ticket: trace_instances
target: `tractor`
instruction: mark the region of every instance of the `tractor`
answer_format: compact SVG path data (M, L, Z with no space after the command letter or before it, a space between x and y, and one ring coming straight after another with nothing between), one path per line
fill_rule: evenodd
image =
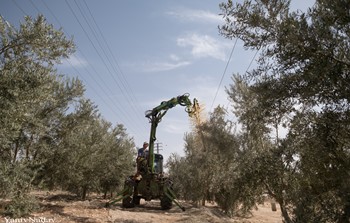
M185 94L173 98L167 101L160 102L160 105L150 110L146 111L145 116L151 124L149 143L149 150L147 156L143 158L138 157L136 161L137 163L137 170L136 174L127 177L125 181L123 190L117 194L116 198L109 203L110 206L121 200L122 200L122 207L127 208L131 208L140 204L140 199L143 199L147 201L154 199L159 199L160 203L161 209L166 210L172 208L173 201L181 210L185 211L185 209L176 199L175 193L172 188L173 183L169 178L164 175L163 168L163 155L154 153L154 146L156 139L156 129L162 118L170 108L172 108L177 105L186 106L185 110L191 118L197 110L198 112L198 104L196 99L193 99L193 104L189 98L189 94Z

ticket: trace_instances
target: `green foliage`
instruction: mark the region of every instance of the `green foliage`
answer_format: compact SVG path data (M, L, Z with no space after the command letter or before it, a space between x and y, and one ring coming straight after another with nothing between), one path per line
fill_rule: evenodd
M298 181L298 185L295 196L300 196L301 192L307 194L304 198L295 203L295 212L298 213L297 218L300 219L304 218L310 221L334 221L334 219L339 219L339 221L345 221L349 216L349 171L350 166L349 151L349 119L341 113L332 111L324 111L320 114L314 115L312 122L297 121L293 122L293 127L304 130L302 135L294 133L289 136L290 140L293 140L293 144L299 153L300 159L298 166L300 174ZM319 210L316 212L309 210ZM305 209L300 208L305 206Z
M280 204L283 217L286 222L348 222L350 218L348 181L350 174L349 125L350 115L349 98L350 100L349 55L350 30L348 25L350 21L349 9L350 1L317 1L306 13L289 11L289 1L246 1L235 5L230 1L220 4L226 24L220 27L220 33L227 38L240 38L247 48L260 50L259 66L247 75L235 75L233 84L227 91L234 104L235 112L243 126L243 133L249 169L241 179L247 179L247 183L254 181L263 186L270 196ZM282 126L287 133L283 140L278 134ZM275 140L271 137L275 129Z
M6 206L4 214L9 216L13 218L17 218L28 215L34 211L35 211L39 210L39 206L37 200L33 197L26 193L25 194L19 193L21 194L17 194L12 198L11 203Z
M0 135L1 145L0 149L5 159L10 159L13 164L17 159L35 157L38 151L35 147L38 141L48 133L62 115L67 107L68 103L74 98L82 95L83 91L82 85L78 80L66 81L61 77L57 75L52 63L59 61L61 57L67 57L70 52L74 49L72 42L65 39L62 32L54 30L51 25L46 24L45 19L40 15L35 21L26 16L25 23L21 25L19 31L1 19L0 31L2 38L0 49L0 68L1 72L0 83Z
M1 197L10 198L11 202L6 206L4 214L8 215L14 218L29 214L31 212L38 209L39 207L35 199L29 195L30 189L31 191L33 181L38 170L31 162L25 161L20 161L15 164L7 163L1 163L1 176L0 185L2 189Z
M10 66L18 61L26 62L34 64L45 64L51 66L55 63L58 63L62 57L68 58L67 57L74 52L74 45L72 40L67 40L62 30L55 30L52 25L46 23L45 18L40 14L36 19L26 16L24 21L20 26L19 30L16 29L8 23L1 19L0 29L1 41L0 50L1 62L5 67Z
M131 171L132 165L132 153L133 143L126 133L121 124L111 130L111 124L101 119L92 103L88 101L82 101L79 108L74 112L70 114L62 124L70 127L64 128L60 134L65 135L53 151L52 159L47 158L45 171L49 171L50 175L43 173L45 184L53 186L54 185L60 186L81 196L84 200L88 191L112 190L121 183L127 171Z
M206 201L215 201L224 211L230 215L234 214L239 204L239 198L238 194L242 192L236 188L237 184L236 180L238 176L237 169L237 161L241 153L239 140L238 136L234 134L233 124L226 119L226 110L218 106L210 116L209 120L197 126L195 132L186 135L185 140L185 147L186 157L180 157L173 155L168 161L169 173L174 180L174 187L178 194L182 195L186 199L196 202L201 202L203 206Z
M38 16L35 20L27 16L18 30L2 19L0 19L0 172L0 197L6 197L12 200L6 208L6 213L15 217L25 215L36 209L36 202L28 194L33 187L46 187L50 189L60 187L71 191L85 198L88 192L112 191L119 185L127 171L132 169L132 149L134 145L132 139L128 136L124 127L120 124L115 127L101 118L96 108L90 100L83 99L84 87L79 79L69 79L57 73L54 65L74 52L74 45L72 40L68 40L62 31L53 29L53 25L47 24L43 16Z
M41 15L37 19L25 18L25 22L20 25L20 30L16 29L2 19L0 21L0 33L1 37L0 50L0 145L1 181L0 186L1 196L11 198L11 202L7 208L7 213L17 217L28 213L35 208L35 203L28 195L43 161L37 156L49 149L45 142L66 110L68 104L73 98L81 96L83 92L82 84L76 80L71 81L65 80L56 74L52 65L63 57L67 57L74 49L73 43L65 38L62 32L54 30L52 26L47 24Z
M176 194L180 198L188 200L193 200L197 201L201 198L196 198L198 195L191 192L192 188L188 188L188 186L194 185L190 182L197 179L191 174L188 174L190 170L191 169L187 169L193 166L187 164L185 159L177 154L171 154L171 155L168 159L166 164L170 175L172 180L173 180L173 189Z
M304 13L300 11L290 12L288 0L264 1L246 1L234 4L231 0L220 5L225 24L219 28L221 34L228 38L240 38L247 49L259 50L258 66L247 74L237 74L233 76L233 84L226 89L233 106L233 111L240 128L240 132L233 132L231 123L225 117L223 110L219 108L215 110L208 121L199 126L185 138L186 144L186 157L171 157L170 173L184 183L178 189L184 194L194 191L193 200L204 199L214 199L224 211L230 214L237 214L239 206L243 212L251 210L256 204L262 201L262 195L267 194L279 204L285 222L350 222L350 197L349 193L350 165L350 77L349 45L350 1L333 2L320 0ZM285 134L281 135L282 129Z

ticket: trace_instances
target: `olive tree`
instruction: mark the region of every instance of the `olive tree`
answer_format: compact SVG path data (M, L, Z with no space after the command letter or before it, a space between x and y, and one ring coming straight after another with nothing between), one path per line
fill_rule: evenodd
M1 38L0 45L0 154L1 178L0 183L2 195L11 197L18 203L8 207L9 212L14 213L18 209L20 214L25 214L26 205L27 194L44 160L39 159L40 154L49 149L48 142L55 137L54 133L69 104L76 98L82 97L83 87L79 80L69 80L58 74L53 65L74 52L74 45L72 40L67 39L61 30L55 30L52 25L47 24L43 16L39 16L35 19L27 16L17 29L2 18L0 20L0 34Z
M265 167L277 168L281 170L274 182L270 176L263 172L262 176L266 177L265 185L271 195L275 195L281 206L281 211L286 222L348 222L350 217L348 179L350 175L349 125L350 115L349 101L350 97L349 56L350 28L349 1L337 1L333 2L322 0L316 1L314 5L305 12L297 11L290 11L290 1L284 0L267 1L259 0L233 4L232 0L220 5L225 24L219 28L222 35L228 38L240 38L247 49L259 50L260 54L257 67L246 74L239 75L245 82L248 90L256 95L254 102L260 114L256 114L254 123L260 122L263 128L269 128L283 125L286 132L285 137L274 141L270 150L273 156L267 157ZM239 117L250 116L250 113L243 112ZM252 130L250 126L247 130L248 136L252 134ZM235 99L232 93L231 98Z

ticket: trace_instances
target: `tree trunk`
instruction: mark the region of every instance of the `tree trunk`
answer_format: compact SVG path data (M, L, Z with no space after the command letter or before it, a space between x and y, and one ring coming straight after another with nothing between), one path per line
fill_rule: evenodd
M13 157L13 163L15 163L17 158L18 148L18 142L16 142L15 147L15 149Z
M30 152L30 148L32 144L33 140L33 133L30 138L30 142L29 140L27 147L26 145L26 159L29 160L30 156L29 158Z
M344 212L340 219L339 223L349 223L350 221L350 204L348 204L350 203L346 204L344 208Z
M285 206L283 201L281 200L279 200L278 203L279 203L282 215L283 218L285 223L293 223L293 222L290 218L287 210Z
M86 198L86 196L88 188L87 186L83 186L82 196L82 200L85 200Z
M277 211L276 204L275 202L271 202L271 210L273 211Z

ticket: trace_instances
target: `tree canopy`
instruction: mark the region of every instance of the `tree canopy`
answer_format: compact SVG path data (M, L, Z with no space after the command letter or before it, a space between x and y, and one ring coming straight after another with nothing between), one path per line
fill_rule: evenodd
M126 172L131 170L134 144L122 124L118 124L114 127L108 122L101 118L95 105L89 100L84 97L84 85L78 78L67 78L64 74L59 74L55 68L55 64L74 53L75 47L72 39L68 39L61 30L55 30L52 25L48 24L43 16L40 15L36 18L26 17L17 29L2 18L0 20L0 33L1 37L0 48L0 198L6 197L11 198L11 203L6 208L6 213L17 217L28 213L36 207L35 202L28 193L33 187L46 188L59 188L69 190L84 198L88 191L105 192L115 190L123 179Z
M269 177L264 182L268 188L269 194L274 196L281 206L287 209L282 211L284 218L287 222L297 222L301 221L312 222L338 222L349 221L350 211L349 201L350 152L349 123L350 119L349 112L349 84L350 78L349 74L350 10L350 1L318 1L304 13L299 11L290 12L289 1L275 0L277 1L246 1L241 4L234 5L231 1L220 6L227 23L220 27L220 33L227 38L238 38L242 40L247 48L261 50L257 68L253 70L247 75L243 74L239 75L244 81L248 87L249 91L255 94L253 110L244 111L244 114L262 122L263 126L280 128L285 125L286 137L275 142L272 148L271 161L264 167L273 169L280 162L276 176L280 182L269 182ZM235 105L240 105L236 93L237 81L227 90ZM278 190L283 193L278 194Z
M227 87L227 93L232 103L236 131L229 131L227 137L222 136L215 138L226 126L216 129L218 124L212 120L220 120L221 115L214 111L211 118L204 124L198 127L206 138L197 138L205 145L218 149L207 151L197 149L196 156L206 158L193 164L208 167L201 170L213 177L218 164L222 164L226 167L215 173L222 178L214 177L220 183L214 183L214 178L207 177L209 181L200 185L207 188L219 205L225 209L237 213L237 204L241 204L242 210L250 210L257 202L261 201L261 195L266 193L279 204L285 222L349 222L350 218L350 124L350 108L349 103L350 69L350 1L331 1L319 0L305 12L290 10L290 1L286 0L265 1L261 0L234 3L230 0L219 5L225 24L219 27L219 33L226 38L232 39L237 38L241 40L247 50L259 51L258 65L246 73L232 75L233 83ZM196 138L185 138L187 145L195 145ZM194 176L192 171L190 177L198 176L190 182L202 182L199 174ZM192 153L179 160L183 163L192 157ZM229 203L220 202L220 192L224 196ZM225 179L230 179L229 184L225 184ZM231 161L225 161L229 156ZM220 163L214 163L213 158Z

